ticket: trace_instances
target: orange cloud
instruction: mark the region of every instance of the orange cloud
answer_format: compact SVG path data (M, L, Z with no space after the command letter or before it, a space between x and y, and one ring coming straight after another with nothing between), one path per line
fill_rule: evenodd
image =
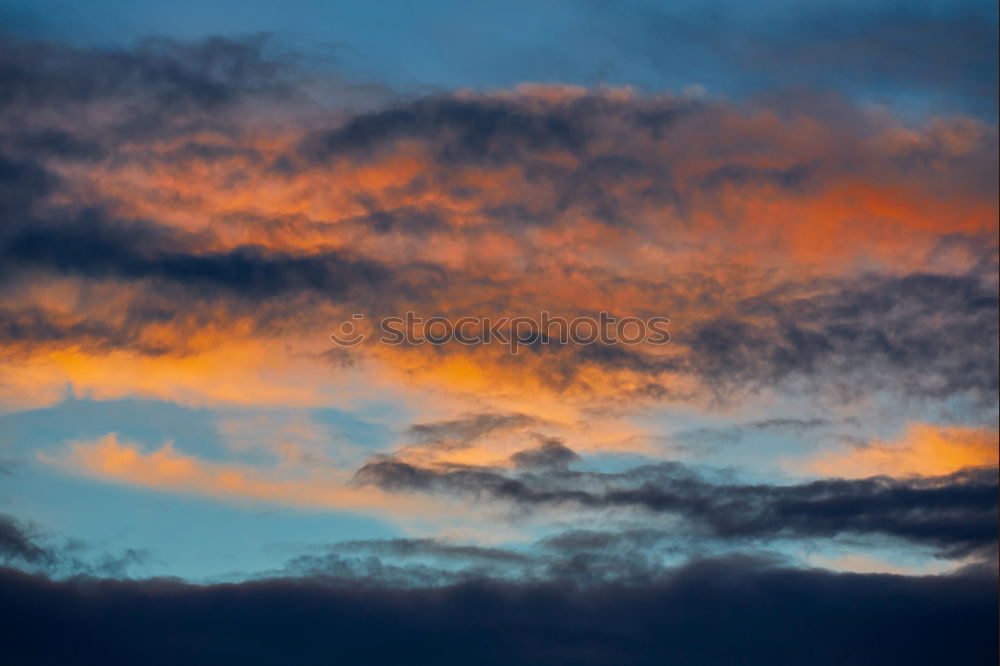
M743 253L781 265L807 260L831 272L856 255L880 262L907 261L912 247L925 247L934 235L959 231L989 231L998 209L994 200L969 185L971 174L995 141L995 130L968 118L937 118L921 127L907 127L884 115L856 111L855 124L831 125L805 115L789 116L766 109L705 105L677 118L668 138L646 132L632 115L677 108L679 100L603 91L588 96L604 110L580 121L570 120L573 108L589 95L559 87L531 86L493 96L459 95L467 105L504 103L524 115L566 114L568 124L579 121L590 142L585 153L541 145L517 162L458 163L439 157L440 142L450 140L452 128L440 127L437 136L405 131L372 154L335 154L315 163L296 155L302 142L316 142L311 125L255 126L252 120L232 120L242 130L231 135L199 133L130 144L116 160L96 166L54 165L66 180L62 199L100 205L123 217L152 219L183 230L205 232L203 249L219 249L251 243L286 249L353 247L375 258L426 260L470 270L482 268L483 255L510 256L501 246L511 237L511 225L529 224L516 238L516 254L536 261L556 249L545 242L549 230L575 230L571 258L607 262L614 243L683 247L672 259L688 265ZM407 233L406 219L393 228L373 231L372 213L423 211L440 224L419 234ZM628 179L600 169L601 160L628 162ZM295 168L282 173L273 166L279 160L291 160ZM510 219L498 224L495 212L506 208ZM525 167L526 163L548 175L540 178ZM505 264L486 264L495 272Z
M17 404L57 400L67 387L98 398L140 394L191 403L320 405L337 392L324 377L335 370L318 362L327 331L357 311L393 316L408 308L422 313L534 315L544 310L567 317L609 309L619 315L670 315L677 335L654 364L634 358L612 363L560 349L512 360L496 350L468 348L350 351L350 359L372 364L365 372L468 396L502 399L507 406L567 400L582 408L652 400L689 400L717 378L700 376L693 348L702 325L758 298L784 308L788 285L849 277L868 270L903 275L923 270L944 234L963 232L988 244L995 237L996 199L982 184L995 148L995 129L968 118L943 118L912 128L886 115L857 109L845 123L766 109L635 94L631 91L529 86L493 95L466 93L445 101L494 109L499 104L526 123L553 118L587 139L579 144L526 140L513 122L510 136L473 137L503 156L510 143L515 157L456 159L441 151L476 129L434 119L374 133L375 147L309 152L343 127L335 123L317 132L317 121L233 116L231 132L201 131L135 139L116 150L116 159L83 165L70 161L47 164L62 180L50 203L66 206L92 205L121 218L150 220L178 236L168 267L183 267L251 245L268 248L280 259L269 270L339 249L384 268L396 281L338 301L327 294L282 293L258 298L240 292L237 275L217 289L206 269L197 285L169 284L177 291L161 289L163 266L141 275L142 260L112 276L110 268L48 278L53 285L0 296L0 306L55 313L37 328L61 333L43 341L30 334L0 344L6 364L0 398ZM950 276L967 270L977 259L939 259L934 268ZM763 353L779 359L795 341L781 340ZM659 114L673 119L658 130L639 120Z
M925 424L910 425L898 440L889 442L875 442L863 447L855 448L846 453L829 451L820 454L794 467L804 472L827 476L855 478L883 475L898 477L946 475L968 467L997 466L1000 459L998 452L998 435L995 430L963 427L944 427Z
M170 442L147 454L138 444L120 441L113 432L94 442L73 442L68 451L58 455L38 454L42 461L59 467L70 473L131 485L237 501L261 501L301 507L350 511L363 510L401 519L428 518L456 513L455 506L421 497L399 497L371 487L349 487L351 472L328 467L302 469L291 466L261 469L238 465L208 462L177 451Z

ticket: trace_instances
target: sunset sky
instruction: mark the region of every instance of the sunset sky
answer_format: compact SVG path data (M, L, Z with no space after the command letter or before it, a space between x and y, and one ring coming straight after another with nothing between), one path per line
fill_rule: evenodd
M997 5L992 2L591 1L427 2L0 0L0 609L15 620L0 647L25 663L70 663L78 640L106 663L312 663L326 648L350 663L616 663L995 663L997 639L998 329ZM668 318L670 342L577 344L530 332L516 354L499 342L389 345L377 338L378 321L410 312L420 317ZM346 321L367 339L354 347L331 340ZM109 638L112 617L126 618L137 638ZM66 639L49 643L38 627L47 623Z

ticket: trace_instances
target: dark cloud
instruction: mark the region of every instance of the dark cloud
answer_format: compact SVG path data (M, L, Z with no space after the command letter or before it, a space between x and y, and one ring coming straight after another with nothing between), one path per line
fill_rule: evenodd
M550 439L542 442L539 446L517 452L511 456L511 460L518 469L527 469L563 468L580 459L578 455L559 440L555 439Z
M279 572L267 572L257 577L302 576L329 577L367 581L380 586L415 587L484 580L542 584L553 583L573 587L587 587L605 583L638 585L653 583L662 577L668 564L705 551L682 539L672 531L621 525L609 531L575 530L546 537L536 543L500 548L431 539L393 539L345 542L329 545L292 559Z
M731 446L742 441L747 434L752 432L775 433L791 433L797 436L822 428L831 424L830 420L819 418L804 419L792 418L770 418L761 420L718 427L703 427L683 430L657 438L670 445L671 450L699 453L717 452L726 446Z
M382 208L368 197L362 197L362 202L371 212L365 215L345 222L349 224L356 224L361 227L370 229L377 233L392 233L423 234L435 231L442 231L448 228L446 221L449 212L433 206L407 206L391 208Z
M732 164L710 171L702 180L701 185L711 191L726 186L750 186L771 185L789 189L801 188L805 185L814 169L809 164L797 164L786 168L774 169L764 168L738 164Z
M829 281L814 285L785 285L780 291L755 297L736 305L731 313L700 325L695 331L678 333L672 340L690 347L690 371L703 376L710 385L721 389L773 386L795 378L822 378L822 382L838 384L842 389L869 392L880 387L920 397L938 398L964 393L991 400L997 391L998 294L993 261L989 261L967 275L917 274L901 276L874 275L855 280ZM995 246L983 254L995 256Z
M424 586L436 586L481 579L508 580L537 577L546 562L532 554L500 548L450 542L427 538L419 539L396 538L383 540L368 540L341 542L293 558L279 572L266 572L255 577L282 576L306 576L361 581L384 586L413 588Z
M199 587L171 580L132 581L89 579L55 582L10 570L0 571L0 611L6 619L2 632L4 654L18 664L62 663L85 660L109 664L309 663L334 659L339 663L536 664L742 663L747 664L993 664L997 656L997 606L993 573L981 571L934 577L838 574L780 568L758 560L736 557L692 563L643 586L601 585L581 589L551 584L525 584L476 581L426 589L394 589L326 578L291 578Z
M524 562L527 557L508 550L440 541L432 539L409 539L400 538L385 540L368 540L341 542L335 545L336 550L342 552L363 552L381 556L391 555L405 557L411 557L415 555L428 555L439 558L467 561L480 561L489 563L506 562Z
M67 576L76 575L125 576L132 567L149 561L150 554L144 550L128 549L120 554L115 554L95 552L82 542L66 539L56 541L37 526L23 523L8 515L0 514L0 560L4 565L45 574Z
M250 298L268 298L284 292L316 291L332 298L342 297L353 288L387 282L392 276L390 269L372 260L350 257L335 251L311 254L292 254L255 246L245 246L219 252L200 252L195 250L197 237L188 238L167 228L151 224L107 220L97 211L90 211L68 224L27 227L0 235L0 252L4 265L1 276L31 269L96 279L153 280L174 283L195 290L225 289Z
M69 319L37 307L29 307L16 310L0 308L0 344L8 345L8 349L18 346L46 345L53 343L78 345L83 348L100 350L129 349L152 355L166 351L163 347L145 343L140 339L141 326L116 326L94 319Z
M747 425L752 428L759 430L790 430L797 433L830 425L831 421L821 418L799 419L801 418L770 418L751 422Z
M35 203L49 195L58 181L57 177L36 161L28 159L22 159L0 154L0 218L7 224L22 221L17 218L27 213Z
M56 158L66 160L98 160L106 156L107 151L95 141L82 139L63 129L48 128L37 131L22 133L12 141L15 152L35 155L45 158Z
M38 537L37 530L32 529L9 516L0 514L0 558L7 564L16 563L32 565L44 565L51 564L55 557L53 553L37 543Z
M445 442L470 443L487 435L525 428L540 422L539 418L519 413L480 413L467 415L456 419L427 423L415 424L408 429L409 436L415 441L422 444Z
M545 149L556 149L578 152L585 147L587 138L579 125L561 113L525 109L519 105L499 100L465 101L447 96L421 99L395 108L376 111L352 118L342 127L305 138L301 146L302 154L312 160L322 160L332 156L367 157L380 148L390 146L399 139L420 139L435 142L438 160L445 162L509 162Z
M265 56L266 36L240 40L212 37L198 42L181 42L158 38L146 40L134 48L106 48L84 49L54 43L14 41L6 38L0 40L0 115L13 115L31 108L47 108L64 113L97 102L115 100L128 101L128 114L107 113L100 120L105 137L120 140L134 138L140 134L161 136L217 125L211 114L251 97L276 97L291 94L286 77L289 71L286 65ZM89 145L78 137L43 133L43 147L69 148L69 153L81 153L80 148ZM17 117L18 125L29 123L31 116ZM95 149L88 146L83 152L92 155Z
M682 518L696 534L726 540L765 540L789 538L831 538L844 535L900 539L933 547L946 557L960 557L992 547L997 542L997 469L972 469L941 477L898 479L883 477L853 480L827 479L792 485L740 485L709 482L678 463L662 463L638 467L623 473L577 472L559 468L512 475L496 468L452 466L420 467L392 459L382 459L368 463L355 474L355 483L376 485L394 491L438 492L508 502L522 507L567 506L590 510L634 510Z

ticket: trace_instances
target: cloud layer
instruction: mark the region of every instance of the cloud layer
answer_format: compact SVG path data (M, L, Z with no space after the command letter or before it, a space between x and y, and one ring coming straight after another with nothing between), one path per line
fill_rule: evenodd
M940 117L917 127L839 98L819 107L803 96L744 103L676 96L643 96L628 90L527 86L508 92L439 94L362 110L299 112L308 96L294 68L265 58L262 43L214 40L193 44L152 42L132 51L82 50L43 44L7 44L2 51L9 85L0 111L11 129L0 140L4 192L0 324L5 346L28 367L47 356L46 382L75 383L74 370L51 354L68 350L99 357L110 349L163 358L197 355L236 339L255 345L295 335L301 346L320 352L328 329L359 312L375 319L412 309L426 316L557 314L575 316L610 308L619 316L671 316L672 343L667 349L538 345L514 360L498 348L366 348L353 354L398 374L452 390L503 395L527 379L533 390L612 400L709 400L740 391L805 382L815 390L886 390L916 397L989 399L997 387L994 344L997 314L995 128L967 117Z
M737 659L746 664L797 663L939 663L945 660L984 665L995 660L996 599L989 581L976 572L947 577L910 578L787 570L748 560L717 560L691 564L644 588L600 587L582 592L549 586L506 586L493 583L469 583L441 589L401 591L312 579L275 580L199 588L170 580L140 582L88 580L55 583L9 570L0 571L4 615L10 619L4 630L4 651L22 663L42 663L75 658L85 643L89 657L108 662L189 663L250 660L260 664L279 664L327 655L349 663L395 663L414 660L441 663L635 663L694 659L707 664ZM49 640L53 631L63 640Z

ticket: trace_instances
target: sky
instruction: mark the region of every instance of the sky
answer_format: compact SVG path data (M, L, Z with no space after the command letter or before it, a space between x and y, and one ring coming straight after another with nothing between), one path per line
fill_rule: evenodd
M336 657L347 663L996 663L997 652L998 325L997 6L986 2L337 2L0 1L0 581L1 649L18 663L68 663L86 648L101 663L301 663ZM612 317L611 334L592 341L568 323ZM404 340L386 334L409 315L422 319ZM573 337L540 322L560 317Z

